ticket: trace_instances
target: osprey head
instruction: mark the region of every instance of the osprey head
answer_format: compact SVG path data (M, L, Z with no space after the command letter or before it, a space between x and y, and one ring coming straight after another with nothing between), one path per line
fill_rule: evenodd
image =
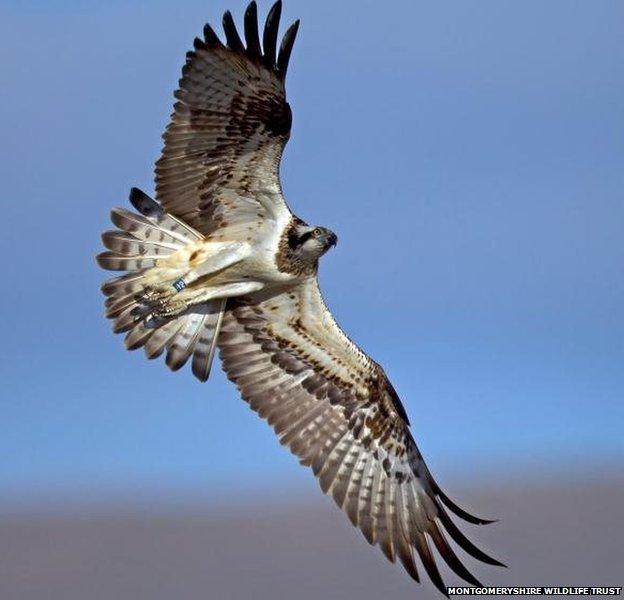
M285 269L290 272L303 274L315 271L320 257L337 244L337 235L327 228L316 226L312 227L297 219L292 221L283 238L285 244L280 248Z
M308 258L312 261L316 260L325 253L333 246L337 245L337 235L327 228L317 226L313 227L303 224L294 228L289 240L292 249L299 253L303 258Z

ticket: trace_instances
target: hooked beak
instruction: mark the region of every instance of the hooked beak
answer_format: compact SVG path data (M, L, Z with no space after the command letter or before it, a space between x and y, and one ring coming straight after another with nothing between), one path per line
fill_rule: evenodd
M328 229L328 234L326 239L326 243L328 247L336 246L338 241L338 239L337 235L333 232L329 230Z

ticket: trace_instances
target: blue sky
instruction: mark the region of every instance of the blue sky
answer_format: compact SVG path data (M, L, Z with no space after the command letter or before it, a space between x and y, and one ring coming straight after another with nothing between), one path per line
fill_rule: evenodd
M329 226L339 234L341 244L322 261L321 280L328 304L345 330L387 370L405 404L422 450L441 480L536 468L574 473L579 467L618 463L624 456L622 437L624 380L624 151L623 4L618 1L429 2L395 1L388 10L378 2L309 2L285 0L285 20L303 19L287 80L295 123L282 170L286 195L293 209L308 222ZM206 20L216 24L227 7L240 22L244 2L65 2L5 2L0 9L0 176L4 232L0 238L4 284L0 296L4 341L1 378L0 494L68 493L79 488L100 491L123 488L259 488L273 483L307 487L311 479L243 403L218 369L207 384L197 384L186 370L175 374L138 353L128 354L103 317L99 283L106 277L94 263L111 206L124 204L131 185L153 191L152 172L184 55Z

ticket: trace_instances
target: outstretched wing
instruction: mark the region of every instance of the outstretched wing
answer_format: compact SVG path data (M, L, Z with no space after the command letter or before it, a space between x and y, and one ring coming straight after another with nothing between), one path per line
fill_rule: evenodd
M432 554L432 544L455 573L472 584L480 585L464 566L448 543L445 532L470 555L495 566L501 564L474 546L450 519L445 507L470 523L481 524L489 522L470 515L453 503L440 489L432 477L410 433L404 408L382 369L349 340L335 322L323 301L316 280L312 279L274 296L268 295L231 304L225 315L218 343L224 369L251 407L273 427L281 442L300 458L301 463L311 467L325 493L329 493L371 544L378 544L389 560L399 559L412 577L419 581L413 552L418 554L430 578L442 592L446 591Z
M222 18L227 43L223 45L210 25L204 26L204 40L196 38L193 51L189 52L175 96L177 100L171 122L164 133L164 150L156 165L156 196L166 211L187 223L203 234L212 234L221 229L239 230L248 235L254 225L268 219L288 218L290 214L282 195L279 179L279 166L284 146L289 138L292 116L286 99L284 83L289 59L299 22L295 22L285 33L278 53L277 40L282 3L278 0L269 12L263 34L261 47L258 29L256 2L250 2L244 17L245 45L241 39L229 10Z

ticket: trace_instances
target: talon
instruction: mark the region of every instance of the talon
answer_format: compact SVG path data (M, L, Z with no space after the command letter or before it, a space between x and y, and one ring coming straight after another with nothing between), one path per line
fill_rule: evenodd
M174 317L188 309L188 303L180 298L178 294L186 288L186 284L181 278L172 282L171 281L158 285L146 285L141 292L135 294L135 300L140 304L131 311L136 320L144 320L147 327L154 327L159 320Z
M177 294L176 289L171 285L165 285L157 288L149 287L145 288L142 294L139 294L137 300L150 305L163 305L170 301L171 298Z
M189 307L185 301L177 299L170 299L169 301L161 300L161 301L156 309L152 311L152 316L156 318L168 318L179 315Z

